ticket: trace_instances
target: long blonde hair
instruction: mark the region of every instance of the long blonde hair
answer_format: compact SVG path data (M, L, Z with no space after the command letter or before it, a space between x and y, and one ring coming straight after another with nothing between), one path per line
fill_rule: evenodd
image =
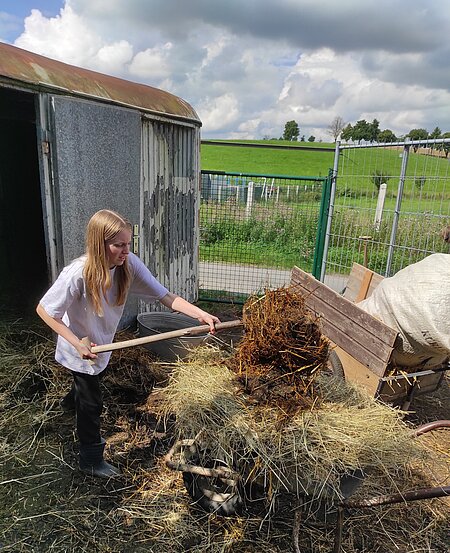
M106 293L113 285L106 250L106 242L112 239L123 230L131 230L131 223L114 211L104 209L97 212L89 220L86 231L86 253L87 257L83 272L87 293L95 311L98 315L103 316L102 297L107 301ZM115 272L115 278L117 282L117 294L115 305L121 305L125 302L130 284L131 277L127 258L123 265L117 266Z

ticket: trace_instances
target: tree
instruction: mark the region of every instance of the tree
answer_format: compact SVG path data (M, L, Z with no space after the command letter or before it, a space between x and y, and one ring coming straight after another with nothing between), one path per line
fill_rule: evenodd
M359 143L363 140L372 142L377 141L380 133L379 125L379 121L375 119L370 123L363 119L356 122L356 123L353 127L350 123L344 128L342 129L341 134L342 139L348 141L350 139Z
M381 130L378 136L378 141L384 143L396 142L397 138L396 136L390 129L386 129L382 131Z
M441 136L442 132L440 128L436 126L434 130L430 133L429 138L434 139L441 138Z
M417 128L419 129L413 129L406 135L411 141L415 141L424 140L428 139L428 132L427 130L422 128ZM414 152L417 152L418 148L418 145L414 145L413 148Z
M299 132L299 127L296 121L294 120L286 122L283 135L283 139L285 140L292 141L296 141L298 140Z
M341 138L346 141L348 141L352 139L353 129L352 125L350 123L342 130L341 134Z
M333 136L335 142L336 142L339 136L344 129L345 125L345 123L342 117L340 116L336 116L332 121L328 128L328 133L332 136Z
M356 122L353 128L352 135L351 139L359 143L363 140L370 140L371 132L371 125L367 121L363 119Z
M368 125L368 134L366 140L368 140L371 142L377 141L380 132L379 127L379 121L376 119L374 119L371 124Z
M427 130L422 128L417 128L419 129L413 129L406 135L411 141L416 140L423 140L428 139L428 132Z
M310 137L309 135L308 142L315 142L315 136L311 135Z

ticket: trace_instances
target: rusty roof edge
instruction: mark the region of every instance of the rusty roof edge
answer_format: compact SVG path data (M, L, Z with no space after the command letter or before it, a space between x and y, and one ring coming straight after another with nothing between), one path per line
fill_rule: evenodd
M138 109L160 116L173 117L177 119L194 122L201 125L198 115L189 103L181 98L170 93L151 86L133 82L74 66L33 53L4 43L0 43L0 76L17 83L26 83L39 89L43 88L61 93L63 91L68 92L75 96L80 96Z
M201 127L202 123L198 116L194 118L145 108L117 100L113 100L108 98L78 91L72 91L56 85L48 85L42 82L36 83L5 78L0 74L0 83L10 84L16 88L31 90L31 89L37 92L56 93L60 94L65 93L72 97L97 100L108 105L116 105L125 108L137 109L147 116L153 116L167 120L172 119L182 122L189 123L195 126ZM30 86L24 86L25 83Z

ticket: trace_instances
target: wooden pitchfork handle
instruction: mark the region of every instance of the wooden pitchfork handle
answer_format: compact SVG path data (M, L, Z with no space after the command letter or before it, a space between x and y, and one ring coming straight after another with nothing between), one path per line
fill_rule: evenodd
M158 341L185 336L192 336L209 332L211 326L207 325L200 325L162 333L114 343L95 346L91 347L91 342L89 338L85 337L81 340L85 346L89 348L92 353L101 353L131 347L138 346ZM243 322L240 320L235 320L215 324L215 330L221 330L242 326Z

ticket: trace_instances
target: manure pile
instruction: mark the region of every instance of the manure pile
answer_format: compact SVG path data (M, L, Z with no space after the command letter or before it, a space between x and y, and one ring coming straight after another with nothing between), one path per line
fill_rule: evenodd
M310 408L318 399L318 389L314 384L315 378L320 370L326 367L328 356L328 341L321 333L319 322L306 307L303 296L286 288L275 290L269 290L261 297L251 297L244 306L243 315L245 334L237 349L236 353L229 366L238 374L238 380L249 400L260 404L277 405L287 414L292 414L301 409Z

